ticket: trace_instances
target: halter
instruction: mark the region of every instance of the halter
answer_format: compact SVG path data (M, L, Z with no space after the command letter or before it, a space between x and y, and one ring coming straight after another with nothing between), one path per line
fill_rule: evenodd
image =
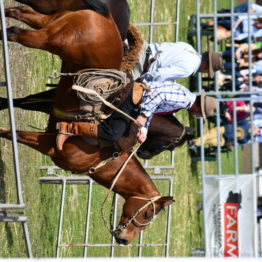
M117 231L121 231L129 226L130 223L134 221L137 225L141 227L144 226L148 225L153 222L156 216L156 214L155 201L156 201L161 198L161 196L157 196L152 198L144 198L136 196L133 196L129 198L131 198L142 199L140 200L150 201L143 206L137 211L136 212L124 225L118 225L115 230L111 230L111 232L112 234ZM140 223L136 218L140 213L143 209L150 205L151 204L152 204L154 212L152 217L149 222L145 223Z

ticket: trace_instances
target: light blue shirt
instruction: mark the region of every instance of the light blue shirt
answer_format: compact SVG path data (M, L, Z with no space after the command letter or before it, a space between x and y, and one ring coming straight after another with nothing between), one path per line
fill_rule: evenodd
M262 6L257 4L251 4L251 8L255 11L253 12L260 15L262 15Z
M260 61L257 61L257 63L253 65L252 66L251 68L256 70L256 73L261 74L262 74L262 60L258 60Z
M242 25L239 25L236 29L234 33L234 37L238 40L242 40L246 38L248 38L249 30L249 26L250 28L250 36L256 38L262 36L262 29L259 29L252 25L255 23L254 19L260 17L257 15L250 15L250 27L249 24L249 19L247 15L243 16L239 16L239 18L242 22Z
M144 82L150 89L150 91L146 91L143 95L142 102L140 105L140 114L147 116L147 121L144 128L148 128L150 121L155 113L165 113L181 109L186 109L191 108L196 99L196 95L192 93L185 87L175 82L168 81L162 82L153 81L155 82Z
M257 119L252 122L256 125L256 126L261 128L262 126L262 119ZM255 139L255 141L261 143L262 141L262 136L256 136Z
M197 53L193 47L187 43L183 42L178 42L174 43L170 42L164 42L162 43L156 43L150 44L152 54L150 58L157 56L156 61L151 64L148 72L142 75L142 79L145 79L147 81L173 81L178 79L187 77L197 72L200 66L201 62L201 55Z

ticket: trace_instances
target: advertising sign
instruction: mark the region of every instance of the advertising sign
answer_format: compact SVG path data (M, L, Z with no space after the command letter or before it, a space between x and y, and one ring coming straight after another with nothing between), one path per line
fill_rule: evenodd
M253 175L241 175L237 176L204 177L204 184L204 210L206 246L206 256L215 257L251 257L256 255L256 214L254 208L255 194L253 184Z

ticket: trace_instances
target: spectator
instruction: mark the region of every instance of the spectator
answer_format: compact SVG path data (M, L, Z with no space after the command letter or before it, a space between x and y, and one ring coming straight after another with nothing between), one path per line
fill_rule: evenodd
M237 120L238 121L246 119L249 117L251 110L251 108L249 104L242 100L239 100L235 102L235 108L236 112ZM227 123L231 123L233 122L234 106L234 102L232 101L227 101L225 102L226 106L225 118L227 119Z
M242 70L238 72L236 72L235 85L237 90L244 91L249 91L249 74L246 75L241 72ZM218 85L224 89L231 90L233 85L232 82L232 77L227 75L219 74L218 77ZM254 87L260 87L262 84L262 75L260 74L253 74L251 75L252 79L251 85L252 83L251 89L253 90ZM249 72L249 70L244 70L247 72Z
M237 128L236 133L237 141L239 145L243 145L249 143L251 138L251 125L250 121L246 120L242 120L237 122ZM234 142L234 125L231 123L229 123L224 126L220 126L220 145L226 147L230 150L234 149L233 148ZM216 146L218 145L217 134L217 129L216 127L211 129L206 133L205 133L203 137L205 146L206 145L212 146ZM195 152L197 152L197 147L201 146L201 142L200 137L189 142L189 149ZM255 138L257 137L261 137L261 129L257 126L254 123L253 128L253 133Z
M252 65L254 65L259 62L258 61L262 59L262 42L257 42L259 43L249 45L245 43L241 44L240 44L238 48L235 48L235 56L234 54L235 60L235 65L239 70L244 67L249 67L249 49L250 47L252 51L251 54L251 61ZM227 61L224 63L224 69L229 70L233 69L232 68L232 61L231 63L232 55L232 50L231 48L227 48L226 50L222 52L222 58ZM230 62L228 62L229 59Z
M249 9L251 15L247 16L248 15L241 15L234 18L233 23L233 36L236 41L240 41L245 42L248 40L249 32L250 29L250 33L253 38L257 38L262 36L262 30L260 26L260 22L258 19L262 14L262 6L255 4L251 4L250 7L250 11ZM217 31L218 35L223 35L223 39L222 37L218 37L219 40L226 39L230 37L232 33L231 30L231 24L232 22L230 18L224 18L217 21L217 25L219 26ZM248 5L247 3L240 6L236 7L235 6L234 12L247 12L248 10ZM214 21L208 21L208 26L212 26L214 25ZM223 31L221 31L226 29L227 33Z

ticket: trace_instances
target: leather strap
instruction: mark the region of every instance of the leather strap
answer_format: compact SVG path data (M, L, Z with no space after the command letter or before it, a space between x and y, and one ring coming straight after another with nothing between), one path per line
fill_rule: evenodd
M62 110L59 109L55 107L53 109L53 113L55 117L62 119L71 120L76 120L78 115L80 114L76 112L69 112Z
M148 71L149 63L149 58L152 53L150 46L149 45L146 51L146 55L143 67L143 71L142 74L146 73Z

